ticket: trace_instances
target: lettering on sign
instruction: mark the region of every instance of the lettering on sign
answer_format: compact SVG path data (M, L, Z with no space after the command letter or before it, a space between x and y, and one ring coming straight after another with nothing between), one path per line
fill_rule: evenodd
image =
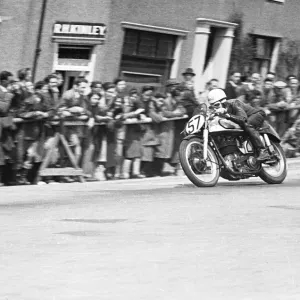
M106 32L108 27L104 24L100 23L94 24L96 23L83 23L77 22L79 23L60 22L57 22L54 24L53 33L53 37L70 37L79 38L81 37L95 39L105 39Z

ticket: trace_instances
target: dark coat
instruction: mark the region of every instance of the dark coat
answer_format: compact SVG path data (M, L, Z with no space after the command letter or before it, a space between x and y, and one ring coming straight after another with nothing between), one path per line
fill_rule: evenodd
M246 120L252 115L256 113L260 112L264 114L264 110L261 108L255 108L248 104L246 104L236 99L231 99L233 100L228 100L225 105L228 113L242 118L242 119Z
M199 106L199 104L196 99L194 92L191 90L185 90L183 93L182 100L182 104L185 109L187 114L188 114L189 118L191 118L195 109Z
M145 130L145 126L140 124L130 124L126 126L126 135L124 145L125 149L125 158L128 159L141 158L143 151L142 140ZM127 115L126 119L135 118L139 121L140 114L145 112L142 101L138 98L134 99L129 97L129 105L125 115Z
M85 138L84 149L84 151L89 148L89 147L91 143L94 147L92 158L92 163L97 163L100 159L100 154L103 148L103 144L104 138L106 135L107 130L105 125L101 125L95 124L91 129L87 130L87 134ZM91 117L94 118L95 122L98 123L102 123L104 122L107 111L107 110L108 109L99 107L99 105L92 105L89 103L87 103L87 108L89 112Z
M165 121L157 124L157 130L156 134L159 140L160 144L156 149L155 157L165 159L170 159L174 151L175 137L176 121ZM163 117L167 118L182 117L186 112L186 110L181 103L176 102L176 100L171 97L166 98L162 107L161 108Z
M5 159L12 158L12 154L15 147L13 138L15 127L12 116L9 116L9 111L13 95L4 89L0 87L0 165L3 165L5 163Z
M225 92L225 93L227 97L227 99L236 99L238 95L236 87L229 81L226 83Z

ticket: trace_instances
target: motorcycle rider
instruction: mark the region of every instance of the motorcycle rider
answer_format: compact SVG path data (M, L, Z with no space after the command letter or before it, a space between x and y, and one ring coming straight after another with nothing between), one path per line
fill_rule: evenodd
M228 119L233 121L239 124L245 131L249 136L255 148L258 150L259 154L257 160L261 162L268 160L270 157L268 152L260 138L260 133L256 130L261 127L266 118L266 114L262 108L255 108L236 99L227 100L227 97L225 93L222 89L214 89L208 93L208 101L211 107L216 114L222 115Z

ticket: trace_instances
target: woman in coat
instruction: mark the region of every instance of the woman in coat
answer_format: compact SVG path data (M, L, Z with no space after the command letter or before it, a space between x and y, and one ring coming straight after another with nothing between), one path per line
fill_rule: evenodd
M125 112L123 116L124 120L128 120L133 119L134 124L126 124L126 132L124 144L124 155L125 159L123 163L123 171L122 178L126 179L130 177L130 171L132 166L132 173L131 178L144 178L145 176L140 173L141 161L142 154L143 148L142 143L142 139L144 132L144 125L135 123L141 119L141 116L145 111L143 104L140 98L136 89L132 89L129 93L128 104L125 108Z
M180 138L178 130L176 130L176 121L163 121L157 125L157 134L160 144L156 148L155 155L155 161L154 166L157 175L161 176L162 174L163 166L165 162L171 162L175 167L178 162L178 151L180 142ZM162 112L162 117L169 119L173 118L182 117L186 114L186 110L181 103L182 95L182 91L179 89L175 89L170 92L167 97L164 97L158 93L155 97L158 104Z

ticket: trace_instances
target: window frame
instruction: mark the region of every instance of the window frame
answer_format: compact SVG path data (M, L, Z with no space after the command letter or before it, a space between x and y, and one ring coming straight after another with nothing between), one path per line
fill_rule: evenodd
M176 46L176 41L177 37L174 35L169 35L164 33L150 32L143 30L139 30L127 28L126 27L125 31L123 47L122 52L122 56L127 56L143 58L148 59L146 58L157 60L171 60L173 59ZM141 48L146 46L144 45L147 45L142 43L143 40L147 40L147 34L149 34L149 38L151 35L155 38L151 41L153 41L155 45L155 48L153 52L153 55L144 55L142 52ZM126 50L126 45L130 44L126 41L126 34L131 32L130 31L136 34L137 34L135 48L132 54L129 53L128 48ZM166 41L172 43L172 49L167 49L168 54L164 56L160 55L158 55L159 51L159 46L161 41L165 42ZM166 36L170 36L170 40L164 39L164 37L168 37Z

